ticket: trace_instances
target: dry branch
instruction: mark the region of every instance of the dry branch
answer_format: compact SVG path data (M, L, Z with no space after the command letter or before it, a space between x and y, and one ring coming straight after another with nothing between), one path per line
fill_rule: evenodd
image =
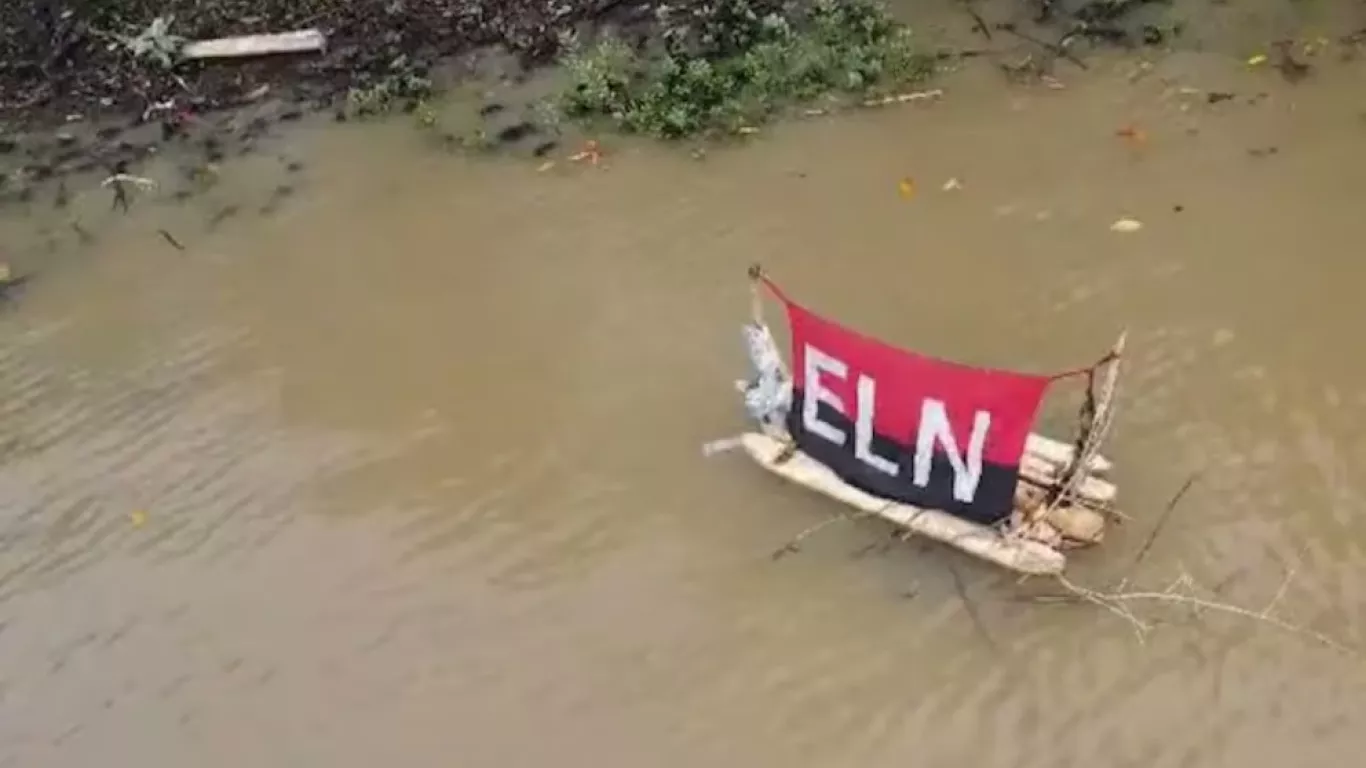
M800 543L810 536L834 524L842 522L852 522L860 519L877 516L881 510L860 510L853 513L841 514L828 518L803 530L772 552L771 558L776 560L786 555L800 551Z
M1104 592L1077 585L1059 574L1056 578L1067 591L1081 599L1106 609L1129 622L1141 643L1153 626L1139 618L1128 604L1146 601L1171 605L1176 605L1246 618L1272 626L1287 632L1312 639L1330 648L1356 656L1356 650L1325 634L1287 621L1273 615L1294 574L1294 570L1290 569L1267 605L1259 611L1227 603L1218 602L1193 594L1195 585L1189 574L1183 573L1164 591L1123 591Z

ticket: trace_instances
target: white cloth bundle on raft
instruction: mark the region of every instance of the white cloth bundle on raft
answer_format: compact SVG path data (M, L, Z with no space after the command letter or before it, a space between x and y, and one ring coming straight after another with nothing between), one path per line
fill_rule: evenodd
M791 406L793 394L793 382L787 372L778 348L768 327L758 323L747 323L741 328L753 374L749 380L736 382L737 389L743 394L745 410L751 418L767 429L782 429L787 413Z

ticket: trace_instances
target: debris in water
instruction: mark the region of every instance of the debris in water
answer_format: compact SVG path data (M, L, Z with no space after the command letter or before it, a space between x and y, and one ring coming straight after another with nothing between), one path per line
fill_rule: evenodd
M180 242L165 229L158 229L157 231L165 241L177 250L182 252L186 249Z
M1292 53L1290 41L1281 41L1276 44L1278 59L1275 66L1287 82L1296 83L1308 76L1312 70L1311 66L1295 59Z
M916 186L914 180L909 177L904 177L898 184L898 192L903 199L909 199L913 198L916 192Z
M1268 61L1268 56L1264 54L1257 54L1247 59L1246 64L1253 67L1261 65Z
M943 185L941 190L945 191L951 191L960 190L963 186L957 177L948 179Z
M207 227L213 229L230 217L234 216L240 212L240 206L234 204L230 204L218 210L209 220Z
M703 444L702 449L702 456L708 457L733 450L742 444L741 437L732 437L713 440Z
M1039 80L1048 88L1054 90L1062 90L1066 89L1066 85L1056 78L1050 75L1043 74L1039 76Z
M1112 231L1120 233L1131 233L1139 231L1144 226L1141 222L1131 218L1121 218L1113 223L1110 228Z
M1321 36L1311 41L1305 42L1301 48L1303 54L1307 56L1314 56L1326 49L1331 45L1331 41Z
M114 173L101 182L101 187L112 187L114 192L113 207L121 208L126 213L129 209L129 202L127 194L127 185L146 190L157 188L156 181L148 178L131 175L127 173L127 162L121 161L114 167Z
M1145 145L1148 137L1145 131L1131 124L1116 130L1115 135L1123 139L1131 145L1137 147Z
M580 162L586 160L595 166L599 164L603 154L599 144L596 140L587 140L584 144L580 152L576 153L568 158L570 162Z
M133 527L141 527L147 522L148 516L146 512L142 510L135 510L129 513L129 521Z
M941 88L926 91L914 92L884 97L879 99L873 99L862 102L863 106L872 107L926 100L936 100L942 97L944 92Z
M543 163L537 168L537 172L542 173L546 172L554 168L556 164L555 160L551 160Z

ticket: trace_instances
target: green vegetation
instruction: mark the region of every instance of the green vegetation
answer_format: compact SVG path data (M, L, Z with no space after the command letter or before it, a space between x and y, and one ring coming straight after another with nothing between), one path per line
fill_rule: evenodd
M933 71L933 58L917 52L910 30L869 0L816 0L797 7L779 0L708 0L682 11L660 13L665 31L654 40L635 47L618 37L606 36L585 47L568 39L564 61L572 80L560 103L565 115L579 119L606 119L624 131L668 138L735 132L758 124L790 105L834 94L866 96L903 87L928 76Z
M363 117L381 115L389 112L401 104L406 111L414 111L433 91L433 84L427 76L425 67L415 64L402 54L389 63L386 68L376 73L362 72L357 75L357 83L347 90L345 114L349 117Z

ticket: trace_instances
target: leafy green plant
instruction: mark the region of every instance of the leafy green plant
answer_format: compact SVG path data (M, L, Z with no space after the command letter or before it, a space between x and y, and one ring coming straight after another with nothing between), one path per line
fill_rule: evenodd
M415 109L433 93L433 84L423 71L411 63L406 56L401 55L391 62L386 73L381 76L363 80L361 84L348 89L346 100L346 111L350 116L361 117L385 114L401 102L409 104Z
M623 130L667 138L679 138L704 133L733 132L765 120L788 105L830 94L867 94L906 85L932 73L932 59L917 52L909 29L895 21L879 6L865 0L817 0L795 11L776 0L710 0L692 8L680 18L667 10L660 16L665 30L658 43L638 49L617 38L605 37L586 47L567 39L564 62L571 83L559 102L565 115L583 119L607 119Z
M174 16L157 16L137 37L118 36L118 40L136 59L152 61L165 69L170 69L178 62L181 49L186 42L185 38L171 33L170 28Z

